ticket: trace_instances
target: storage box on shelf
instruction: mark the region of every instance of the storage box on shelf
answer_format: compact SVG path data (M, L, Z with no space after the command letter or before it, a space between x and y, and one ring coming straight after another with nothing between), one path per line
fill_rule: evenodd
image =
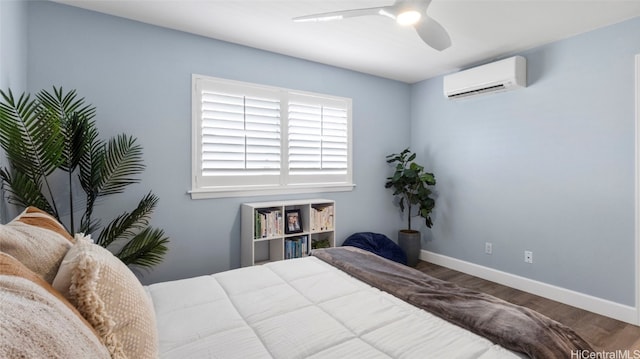
M246 203L241 206L241 263L242 267L273 261L307 256L311 249L331 247L335 246L335 201L326 199L302 200ZM288 231L288 215L293 216L299 215L298 220L299 227Z

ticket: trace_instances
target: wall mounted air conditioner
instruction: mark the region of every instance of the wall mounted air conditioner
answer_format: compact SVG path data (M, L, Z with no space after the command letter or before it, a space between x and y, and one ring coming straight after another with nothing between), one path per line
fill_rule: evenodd
M519 88L526 87L526 59L520 55L465 70L444 77L443 87L445 97L452 99L475 96L485 94L511 90Z

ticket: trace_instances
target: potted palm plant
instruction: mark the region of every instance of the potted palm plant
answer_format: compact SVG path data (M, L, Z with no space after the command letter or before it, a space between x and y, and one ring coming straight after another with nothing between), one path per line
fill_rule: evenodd
M437 184L433 173L425 172L424 167L414 162L416 155L408 148L399 153L386 156L387 163L395 165L395 170L392 176L386 178L385 188L389 188L393 190L393 195L398 201L398 205L402 213L407 212L407 219L408 227L399 231L398 236L398 245L404 250L407 255L408 265L413 266L417 265L421 248L421 232L412 229L412 217L417 216L424 218L426 226L431 228L433 224L430 215L435 205L435 200L431 197L432 193L430 186Z
M5 186L9 202L22 207L35 206L53 215L72 234L80 232L94 235L95 242L110 250L127 265L148 269L161 262L167 250L168 239L162 230L149 226L150 217L158 201L157 197L151 192L144 196L132 211L122 213L104 227L93 215L94 205L109 195L122 193L127 186L139 182L137 175L143 171L142 148L132 136L121 134L107 141L100 139L93 119L96 112L95 107L84 104L84 98L78 98L75 90L66 93L54 87L52 93L42 89L34 98L25 93L16 99L11 91L0 91L0 143L7 157L9 166L0 169L0 179ZM62 182L65 190L53 190ZM79 200L76 195L83 192L85 197Z

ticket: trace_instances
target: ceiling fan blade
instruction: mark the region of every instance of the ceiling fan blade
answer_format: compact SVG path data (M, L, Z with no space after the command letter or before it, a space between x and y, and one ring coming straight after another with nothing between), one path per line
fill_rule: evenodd
M443 26L429 16L424 16L420 22L414 26L418 34L424 42L436 50L441 51L451 46L451 40L449 35Z
M292 18L294 22L316 22L338 20L346 18L353 17L373 15L384 15L380 12L387 7L377 7L375 8L369 8L349 10L340 11L323 13L316 14Z

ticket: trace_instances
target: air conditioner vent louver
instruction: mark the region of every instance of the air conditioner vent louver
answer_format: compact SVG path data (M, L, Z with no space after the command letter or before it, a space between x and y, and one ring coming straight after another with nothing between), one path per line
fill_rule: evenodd
M480 94L486 92L494 92L496 91L505 89L505 85L503 84L498 84L500 85L496 85L492 86L464 92L458 93L453 94L448 96L450 98L456 98L472 96Z
M443 86L445 98L453 99L475 96L526 87L526 59L521 56L515 56L503 60L476 67L453 74L444 77Z

